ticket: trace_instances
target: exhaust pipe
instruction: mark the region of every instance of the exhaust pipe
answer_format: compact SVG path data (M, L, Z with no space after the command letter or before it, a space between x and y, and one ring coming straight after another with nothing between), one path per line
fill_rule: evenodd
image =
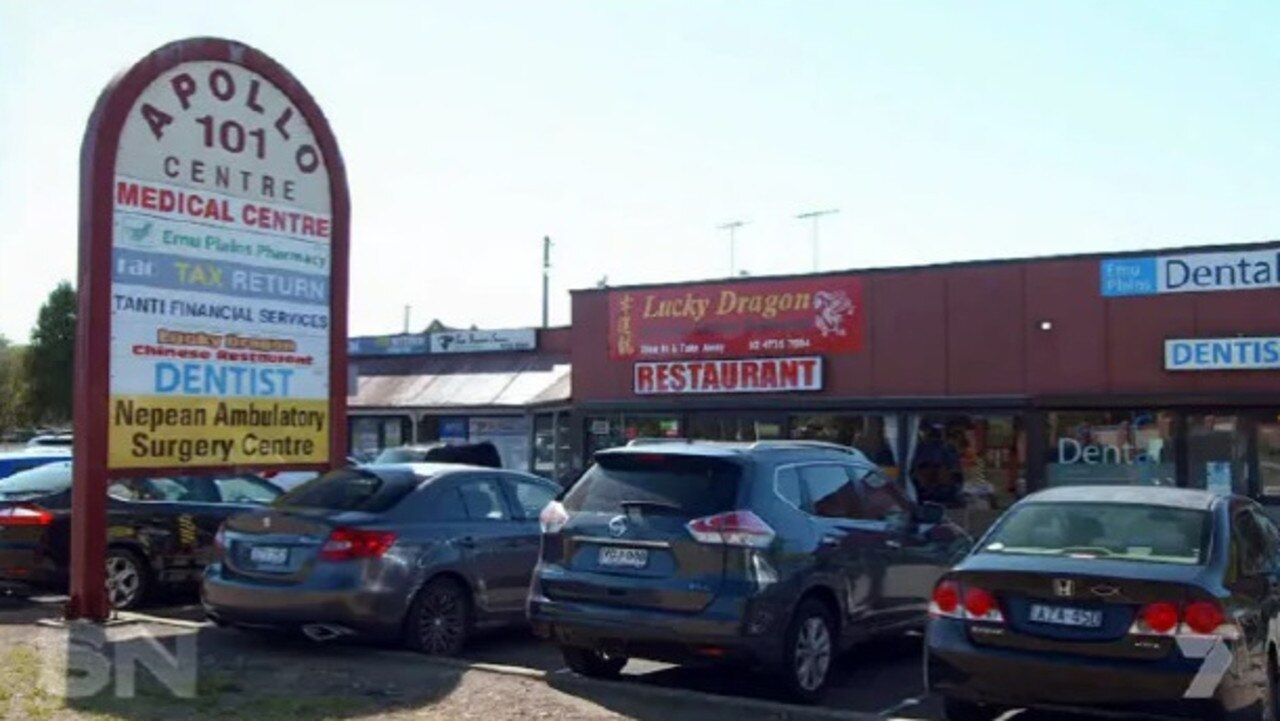
M321 643L334 640L343 636L351 635L353 632L348 629L338 626L326 624L310 624L301 628L305 636L314 642Z

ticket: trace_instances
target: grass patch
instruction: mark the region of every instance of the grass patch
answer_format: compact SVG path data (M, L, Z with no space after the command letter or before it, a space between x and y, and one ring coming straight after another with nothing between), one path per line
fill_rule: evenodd
M0 713L4 719L30 719L34 721L44 721L53 717L62 707L61 700L48 692L41 682L43 662L35 648L19 645L6 650L0 658Z

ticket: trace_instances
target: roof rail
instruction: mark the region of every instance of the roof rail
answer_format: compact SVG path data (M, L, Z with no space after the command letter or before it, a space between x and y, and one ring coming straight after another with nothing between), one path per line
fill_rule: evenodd
M797 439L795 440L767 440L757 441L749 447L754 450L775 449L799 449L804 448L829 450L853 454L858 453L857 448L824 441Z

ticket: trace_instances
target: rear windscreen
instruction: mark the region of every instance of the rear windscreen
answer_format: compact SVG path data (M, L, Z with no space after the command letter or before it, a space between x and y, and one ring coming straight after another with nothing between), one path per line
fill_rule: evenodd
M377 513L391 509L416 488L421 481L411 473L381 472L377 473L356 469L342 469L325 474L302 485L279 497L273 505L280 507L310 508L332 511L351 511Z
M573 512L621 513L630 506L644 512L664 512L689 518L712 515L735 509L742 469L738 464L720 459L690 456L628 453L624 454L603 454L597 458L597 462L566 495L563 501L566 510Z
M1200 564L1205 559L1209 533L1209 514L1200 510L1130 504L1042 502L1014 508L992 531L981 550L990 553L1088 557L1179 564Z
M53 463L21 472L0 480L0 500L23 500L61 493L69 489L72 484L72 468L70 462L53 462Z

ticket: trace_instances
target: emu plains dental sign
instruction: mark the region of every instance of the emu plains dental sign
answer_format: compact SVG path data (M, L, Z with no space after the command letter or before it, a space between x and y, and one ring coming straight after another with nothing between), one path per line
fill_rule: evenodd
M111 476L266 468L325 468L339 463L345 452L347 242L349 202L343 163L326 119L307 91L287 70L259 51L234 41L201 38L171 43L141 60L104 90L91 117L82 150L80 257L80 316L77 361L73 592L68 615L106 616L101 597L106 479Z

